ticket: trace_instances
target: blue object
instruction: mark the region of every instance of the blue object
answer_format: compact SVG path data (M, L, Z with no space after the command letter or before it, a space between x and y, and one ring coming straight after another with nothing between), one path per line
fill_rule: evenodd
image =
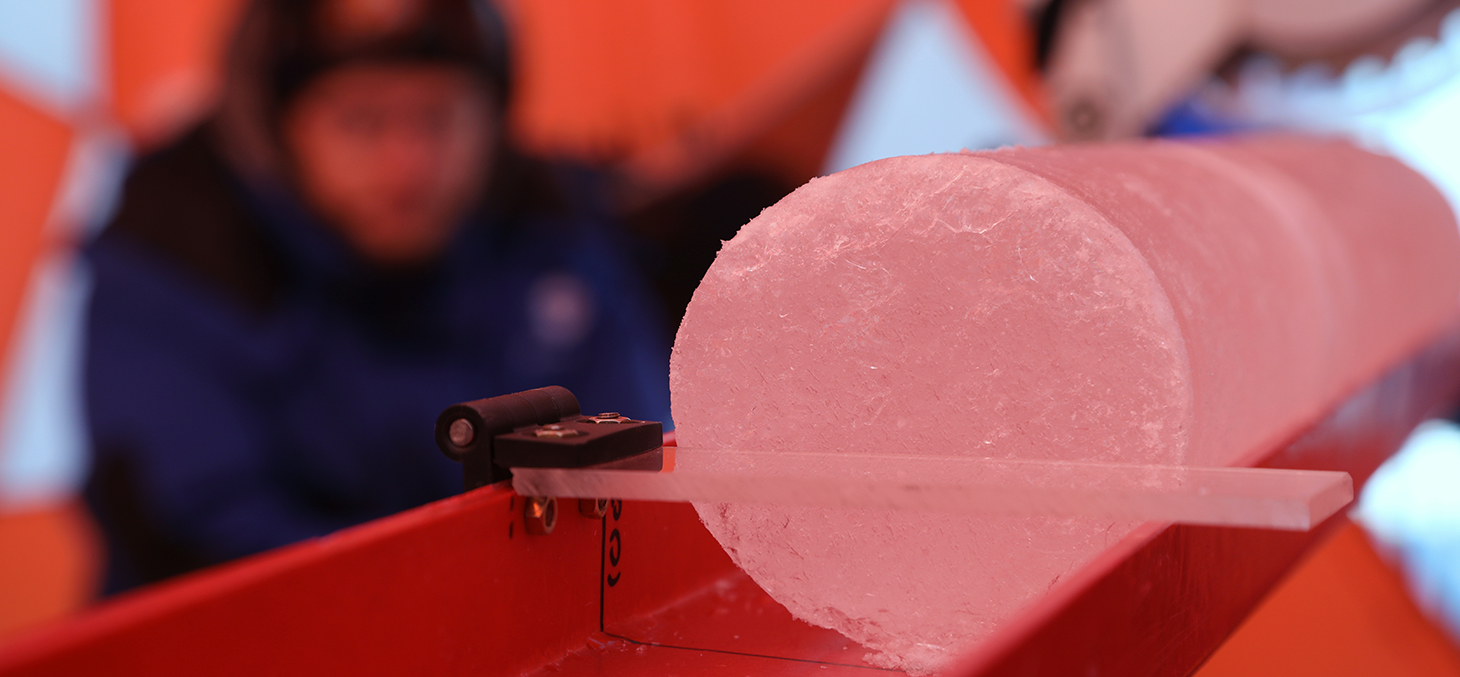
M1154 123L1149 131L1149 136L1172 138L1209 136L1229 134L1254 130L1257 126L1244 121L1229 119L1217 114L1201 104L1197 98L1189 97L1172 106L1165 114Z

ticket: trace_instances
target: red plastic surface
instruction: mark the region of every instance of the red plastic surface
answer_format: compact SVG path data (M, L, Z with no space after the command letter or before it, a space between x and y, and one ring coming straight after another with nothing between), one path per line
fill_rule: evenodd
M1235 628L1308 547L1347 521L1341 513L1311 532L1301 533L1228 528L1147 525L1081 571L1079 576L1021 616L961 665L956 674L979 675L1057 674L1180 675L1193 671ZM1416 424L1454 402L1460 365L1460 331L1452 327L1428 348L1350 398L1300 438L1261 458L1248 459L1255 466L1345 470L1353 476L1356 493L1379 465L1398 448Z
M582 517L566 503L555 532L544 537L523 534L522 500L501 486L492 486L351 530L204 572L131 595L0 648L0 675L131 674L515 674L540 670L547 674L845 675L884 672L861 664L863 650L834 634L796 621L733 567L687 505L623 503L602 520ZM955 670L955 674L1186 674L1204 661L1318 535L1221 528L1147 525L1024 614ZM1265 466L1347 469L1359 485L1397 446L1415 423L1451 398L1460 364L1460 332L1454 332L1351 399L1308 434L1267 458Z
M522 500L503 487L492 486L324 538L248 559L120 598L72 621L22 639L0 651L0 675L108 674L129 675L511 674L540 666L582 646L598 627L601 520L584 518L565 509L553 534L533 537L522 533Z
M795 674L842 675L887 674L861 662L865 650L831 630L814 627L797 620L739 571L701 525L688 504L632 503L616 504L607 519L608 536L604 559L603 631L589 640L588 646L535 674L644 675L687 671L697 675Z

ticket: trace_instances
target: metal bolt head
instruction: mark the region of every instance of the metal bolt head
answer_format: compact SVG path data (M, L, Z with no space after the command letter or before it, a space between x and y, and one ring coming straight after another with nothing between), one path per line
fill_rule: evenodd
M461 447L465 447L473 442L475 435L475 430L471 422L465 418L459 418L452 422L449 428L449 438L452 444Z
M606 412L598 414L588 421L599 424L617 424L630 420L623 417L617 412Z
M536 437L565 438L587 434L582 432L560 424L547 424L533 432Z
M611 419L615 420L621 417L618 412L604 412L596 415L596 419Z
M578 508L581 515L588 518L596 519L601 518L607 514L609 503L609 499L591 499L586 498L578 500Z
M529 497L525 502L525 529L529 534L540 535L550 534L555 529L557 518L557 500L552 497Z

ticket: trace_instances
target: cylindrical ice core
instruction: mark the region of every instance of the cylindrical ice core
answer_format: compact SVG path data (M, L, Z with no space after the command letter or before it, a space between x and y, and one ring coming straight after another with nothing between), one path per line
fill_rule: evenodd
M1333 140L1262 137L1200 144L1160 142L901 157L874 162L810 182L746 225L722 251L693 298L675 343L670 382L679 441L684 447L985 456L1159 464L1222 465L1244 462L1297 432L1354 388L1423 343L1456 314L1460 291L1460 238L1448 207L1432 186L1397 162ZM1135 526L1084 519L985 517L733 505L697 505L705 524L741 567L799 618L840 631L875 650L879 663L924 672L977 640Z

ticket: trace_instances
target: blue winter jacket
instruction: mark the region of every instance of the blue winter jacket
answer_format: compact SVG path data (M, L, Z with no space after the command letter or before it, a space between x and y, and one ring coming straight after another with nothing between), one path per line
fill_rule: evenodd
M434 447L434 417L451 403L554 384L569 387L588 411L607 410L668 422L667 353L649 303L602 220L571 207L481 213L465 225L441 259L428 268L387 274L367 267L283 192L244 188L200 130L134 167L115 220L85 251L96 282L87 331L85 386L95 463L87 493L109 545L108 592L308 538L459 493L462 469Z

